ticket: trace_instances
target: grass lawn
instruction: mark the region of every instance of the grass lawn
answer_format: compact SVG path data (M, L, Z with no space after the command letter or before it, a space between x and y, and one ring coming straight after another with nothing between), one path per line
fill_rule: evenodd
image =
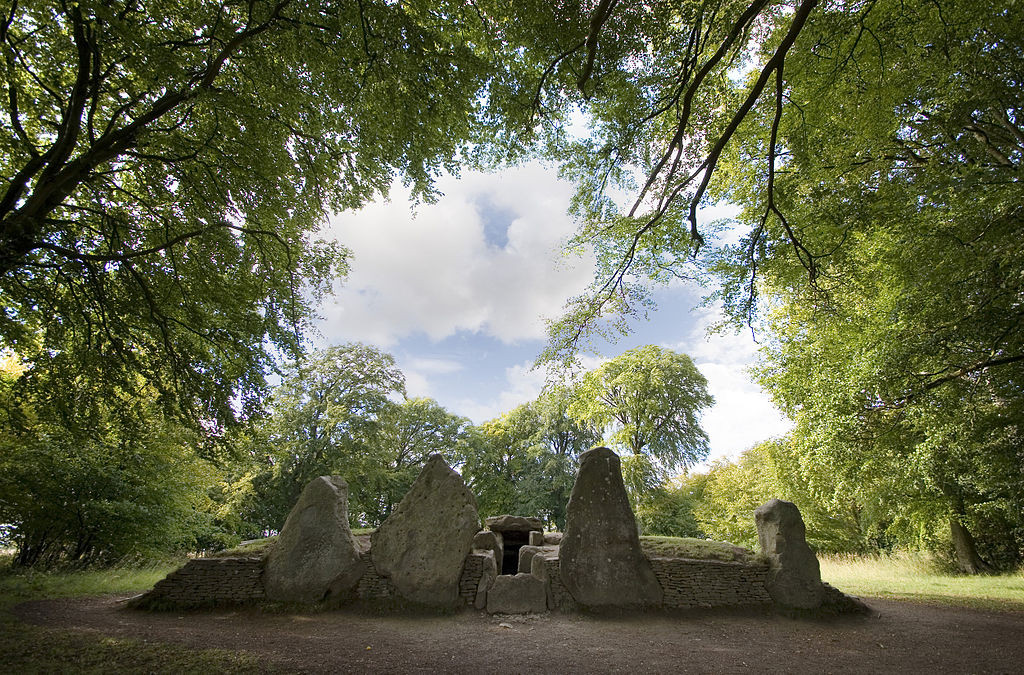
M268 555L272 547L276 545L277 534L266 538L250 541L231 548L214 553L211 557L264 557ZM355 536L371 535L377 528L351 528L351 533Z
M933 560L926 556L914 554L905 554L894 556L825 556L820 558L822 579L843 591L853 595L874 597L984 609L1024 611L1024 570L996 575L957 575L941 572Z

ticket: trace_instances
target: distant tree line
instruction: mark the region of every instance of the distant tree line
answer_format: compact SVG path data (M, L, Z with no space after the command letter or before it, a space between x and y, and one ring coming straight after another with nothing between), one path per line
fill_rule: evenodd
M548 390L537 398L477 427L430 399L406 397L405 379L391 355L366 345L352 344L319 350L286 368L269 401L266 413L221 442L224 449L215 460L203 455L199 437L154 402L129 394L116 406L95 406L86 379L70 375L58 388L9 359L0 378L0 400L6 415L0 440L0 522L13 526L6 535L17 550L17 562L24 565L118 560L126 556L219 548L239 540L277 532L304 486L317 475L342 475L348 483L351 525L372 528L384 521L408 490L428 456L438 452L463 475L484 515L508 513L541 517L551 528L562 528L580 453L603 441L618 448L637 477L627 482L637 504L669 475L707 456L707 438L699 424L700 411L710 403L705 381L687 356L655 347L630 350L571 385Z

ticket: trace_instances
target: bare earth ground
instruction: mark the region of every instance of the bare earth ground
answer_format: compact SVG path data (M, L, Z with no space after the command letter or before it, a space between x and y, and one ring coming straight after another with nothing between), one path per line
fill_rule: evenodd
M34 601L20 605L13 612L24 622L77 631L94 631L106 636L251 652L268 665L303 672L486 672L490 673L699 672L925 673L1024 673L1024 612L981 611L867 599L876 616L822 620L795 619L772 614L718 612L608 616L554 614L528 617L492 616L471 611L453 615L397 615L355 609L309 614L271 613L253 608L188 612L145 612L123 608L123 596Z

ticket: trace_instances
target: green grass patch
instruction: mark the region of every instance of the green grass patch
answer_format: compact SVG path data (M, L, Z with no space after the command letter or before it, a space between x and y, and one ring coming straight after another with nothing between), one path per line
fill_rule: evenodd
M209 557L265 557L276 543L277 539L276 535L266 538L242 543L237 546L219 551Z
M649 557L676 557L705 560L717 560L731 562L748 562L755 559L755 555L750 551L727 542L712 541L703 539L660 536L640 536L640 542L644 553Z
M1024 611L1024 570L1010 573L986 575L956 575L945 572L933 558L922 554L905 553L891 556L820 556L822 579L845 592L854 595L983 609L1010 611Z
M209 557L266 557L270 552L277 540L277 536L275 535L267 538L245 542L237 546L214 553ZM354 536L369 535L373 533L376 528L352 528L351 531Z
M180 561L144 567L121 567L72 571L37 571L12 568L9 559L0 559L0 648L5 672L28 673L72 672L79 673L130 673L273 672L272 668L251 654L221 650L196 650L184 646L108 637L91 633L62 630L30 625L18 621L11 612L14 606L26 601L66 597L143 592L180 565Z

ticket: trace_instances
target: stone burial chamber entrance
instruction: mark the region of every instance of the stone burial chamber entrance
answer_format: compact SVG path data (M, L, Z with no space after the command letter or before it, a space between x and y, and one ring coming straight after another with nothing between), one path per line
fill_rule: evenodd
M348 525L348 484L338 476L320 476L307 485L286 520L278 538L257 556L195 559L128 603L133 607L154 609L268 601L333 607L355 601L394 603L449 609L468 606L495 615L614 608L647 608L776 607L785 610L836 613L869 613L867 606L822 582L817 558L806 542L804 524L795 504L773 499L753 513L763 554L742 550L730 560L650 556L643 550L616 453L603 447L584 452L567 506L564 532L545 532L540 518L506 515L487 518L482 531L475 497L440 455L432 455L399 505L369 538L369 548L355 540Z
M487 518L485 522L488 530L495 534L501 545L501 551L495 550L496 559L500 566L499 575L516 575L519 570L520 551L523 546L531 544L530 537L531 532L543 533L543 523L539 518L505 515Z

